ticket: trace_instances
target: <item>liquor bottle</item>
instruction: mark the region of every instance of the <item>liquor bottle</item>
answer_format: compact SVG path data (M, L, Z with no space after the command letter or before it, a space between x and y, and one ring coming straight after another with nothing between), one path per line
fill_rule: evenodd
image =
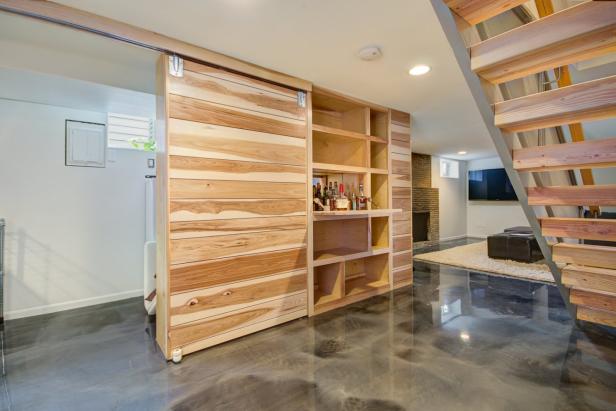
M327 188L327 184L325 184L323 190L323 202L325 210L325 211L329 211L330 209L331 202L330 200L329 191Z
M349 201L345 194L344 189L344 185L345 184L341 183L338 187L339 191L339 195L336 201L336 208L339 210L348 210L349 208Z
M354 185L352 185L351 190L351 195L350 202L351 210L357 210L357 206L356 201L357 203L357 197L355 191Z
M367 210L368 201L364 194L363 188L363 184L359 183L359 187L358 206L358 210Z

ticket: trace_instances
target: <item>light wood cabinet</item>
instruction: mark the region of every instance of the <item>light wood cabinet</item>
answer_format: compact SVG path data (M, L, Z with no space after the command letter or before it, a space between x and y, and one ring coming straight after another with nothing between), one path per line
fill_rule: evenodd
M311 211L312 231L309 271L312 276L312 296L309 310L312 315L324 312L376 295L387 292L396 287L410 284L412 280L412 264L408 260L412 255L411 218L400 219L403 212L411 213L410 166L410 116L330 91L314 87L312 94L312 137L309 143L312 177L307 184L317 181L343 183L348 190L358 192L359 183L363 185L365 195L370 198L369 210Z

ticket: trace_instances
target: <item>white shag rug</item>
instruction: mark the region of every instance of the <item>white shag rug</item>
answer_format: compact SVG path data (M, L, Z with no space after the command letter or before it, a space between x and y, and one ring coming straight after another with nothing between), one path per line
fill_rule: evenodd
M460 246L440 251L420 254L413 257L417 260L431 262L481 271L489 273L494 273L511 277L522 278L546 282L554 282L553 277L547 265L538 263L523 263L510 260L502 260L489 258L487 250L487 241Z

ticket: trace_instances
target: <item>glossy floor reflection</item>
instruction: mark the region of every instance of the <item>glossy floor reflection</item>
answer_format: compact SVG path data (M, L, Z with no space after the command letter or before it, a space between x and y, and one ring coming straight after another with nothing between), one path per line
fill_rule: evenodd
M6 386L13 410L409 410L616 410L616 334L596 326L579 330L571 321L554 286L493 276L417 262L415 266L415 286L310 319L302 319L189 356L179 365L166 364L147 332L152 332L138 299L36 318L7 323L8 371ZM9 407L5 393L3 406Z

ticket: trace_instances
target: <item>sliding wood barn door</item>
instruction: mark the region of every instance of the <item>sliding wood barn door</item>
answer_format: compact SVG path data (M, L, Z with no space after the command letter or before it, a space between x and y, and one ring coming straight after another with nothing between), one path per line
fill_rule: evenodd
M176 348L181 348L185 354L307 315L307 262L306 109L299 104L297 91L184 60L183 77L170 76L165 65L168 152L166 156L168 175L168 278L166 304L166 357Z

